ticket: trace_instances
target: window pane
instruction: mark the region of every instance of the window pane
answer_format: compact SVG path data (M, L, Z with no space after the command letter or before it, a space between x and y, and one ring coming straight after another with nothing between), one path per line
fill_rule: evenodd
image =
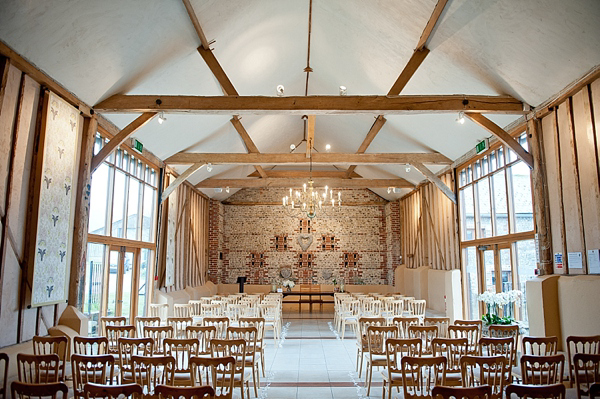
M497 158L498 168L504 166L505 162L504 157L504 149L505 148L501 147L497 150Z
M512 226L512 232L516 233L520 232L531 231L534 229L533 222L533 209L531 188L530 169L523 162L519 162L508 169L512 182L513 205L514 211L514 226Z
M122 298L122 307L121 316L126 317L128 323L133 325L133 320L129 323L130 319L131 305L132 283L133 283L132 278L133 274L134 256L133 252L125 252L124 259L123 289Z
M459 179L460 183L460 187L463 187L466 183L466 172L467 171L463 170L460 172Z
M479 293L478 275L477 270L476 251L476 247L470 247L463 249L463 261L465 262L466 280L466 290L468 309L468 319L474 320L480 318L479 311L479 307L477 297Z
M461 224L462 236L463 240L471 240L475 238L474 233L475 226L474 223L474 214L473 191L473 186L468 186L461 190L460 189L461 212L462 217Z
M140 180L144 180L144 164L140 161L138 161L137 170L137 176Z
M527 139L527 135L525 133L521 135L518 140L521 146L527 151L529 151Z
M115 165L120 168L122 167L122 163L123 151L120 149L119 148L116 152L116 156Z
M510 163L517 160L517 156L515 152L512 149L508 148L508 159L507 163Z
M490 155L490 171L493 171L497 169L496 158L496 152L492 152Z
M140 192L140 182L133 178L130 178L129 187L128 205L127 210L128 214L127 219L127 238L137 240L139 239L139 218Z
M476 183L478 205L479 215L478 219L479 223L478 228L478 234L477 238L484 238L492 236L491 213L490 195L489 188L489 179L487 177Z
M482 160L482 173L483 175L487 175L489 173L488 162L488 157L486 156L484 156Z
M470 166L468 166L466 170L467 172L467 183L468 183L472 182L473 178L472 177L472 167Z
M156 190L146 184L144 187L143 211L142 234L142 241L153 241L154 237L154 221L156 198Z
M481 169L481 163L479 160L475 162L474 169L475 176L473 177L476 179L480 178L482 176Z
M128 172L130 159L128 152L127 151L123 151L123 156L122 169Z
M495 274L494 251L492 250L485 250L483 254L484 268L484 290L492 293L496 293L496 278Z
M146 249L142 249L141 254L140 267L138 291L138 316L146 316L146 309L147 299L149 292L148 287L149 281L150 281L148 277L152 269L153 259L153 251Z
M112 227L111 234L114 237L123 238L124 219L126 176L120 171L116 169L115 174L113 201Z
M92 181L90 195L90 211L88 232L93 234L106 235L106 225L107 217L109 185L111 168L106 163L102 163L92 175Z
M508 222L508 212L505 179L505 174L504 170L499 171L492 176L494 209L495 213L494 225L495 229L495 235L505 235L509 233Z
M523 292L520 307L520 319L526 322L528 321L526 302L526 297L525 293L526 289L526 281L535 278L536 260L534 240L528 240L524 241L520 241L516 243L516 259L518 278L518 285L517 289Z
M98 133L95 137L94 144L93 155L96 155L100 150L102 146L103 141L101 136Z
M110 317L116 316L117 286L117 278L119 262L120 255L119 251L110 251L109 262L109 274L108 289L107 308L106 315Z
M83 295L83 313L89 318L88 327L88 335L97 337L100 333L99 328L99 319L101 310L103 279L104 271L105 245L93 243L89 243L87 247L86 260L86 268L85 283Z

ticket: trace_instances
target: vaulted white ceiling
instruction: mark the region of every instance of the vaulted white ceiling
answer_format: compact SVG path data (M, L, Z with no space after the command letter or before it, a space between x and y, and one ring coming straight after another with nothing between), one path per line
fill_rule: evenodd
M116 94L222 95L219 85L197 51L200 42L181 0L138 0L66 1L1 0L0 11L0 39L90 105ZM431 52L401 94L457 94L510 95L532 106L537 106L600 63L600 2L596 0L450 0L427 46ZM313 0L312 36L310 62L311 72L308 94L337 95L340 84L346 86L349 94L386 94L409 59L438 0ZM220 63L240 95L274 95L277 84L285 85L285 95L304 95L309 0L216 0L210 1L192 0L198 19ZM489 133L472 123L455 124L456 114L386 115L388 120L366 152L439 152L452 159L459 158ZM244 144L226 116L172 114L162 126L152 120L134 135L162 160L182 150L201 152L246 152ZM377 115L330 115L316 118L315 149L322 152L328 143L334 152L356 152ZM261 152L284 152L303 138L303 122L299 116L268 115L242 117L243 125ZM424 177L414 169L407 174L402 166L360 166L355 170L365 178L402 177L416 184ZM193 184L209 177L244 177L255 170L250 166L216 166L210 174L203 168L189 179ZM137 115L111 114L105 115L122 129ZM488 115L502 127L518 118L514 115ZM212 189L203 191L211 197L224 199L227 193L215 194ZM388 195L385 189L373 190L389 200L399 195Z

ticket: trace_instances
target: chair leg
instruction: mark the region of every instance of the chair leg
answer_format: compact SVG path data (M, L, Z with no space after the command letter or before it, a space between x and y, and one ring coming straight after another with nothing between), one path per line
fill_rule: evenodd
M346 325L345 320L342 320L342 335L341 339L343 340L344 338Z
M370 392L372 377L373 370L373 366L372 366L369 361L367 364L367 376L368 380L367 385L367 396L370 396Z
M364 352L362 355L361 353L360 364L358 371L359 378L361 377L363 366Z
M262 373L263 377L266 377L265 372L265 358L264 351L261 351L261 359Z
M253 372L253 383L254 387L255 397L258 397L258 387L260 383L259 377L259 373L257 365L255 364L253 367L252 374Z

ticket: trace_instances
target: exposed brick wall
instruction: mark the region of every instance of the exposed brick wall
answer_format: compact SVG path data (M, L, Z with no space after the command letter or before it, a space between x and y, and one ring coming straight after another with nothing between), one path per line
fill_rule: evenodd
M343 206L333 212L328 208L327 213L321 212L311 222L304 216L290 217L280 205L237 205L242 203L280 203L283 196L290 193L285 189L268 189L244 189L231 196L227 201L236 205L229 205L212 200L210 206L210 248L209 279L216 283L234 283L238 276L247 276L250 284L270 284L281 281L280 272L281 267L291 267L297 283L306 284L331 284L333 278L351 284L361 283L370 284L394 284L394 268L399 265L400 231L399 202L387 203L368 189L341 189L343 204L361 204L352 206ZM299 234L310 234L313 240L307 251L302 251L298 241ZM332 272L332 278L326 280L322 275L325 270ZM221 252L224 259L218 259Z

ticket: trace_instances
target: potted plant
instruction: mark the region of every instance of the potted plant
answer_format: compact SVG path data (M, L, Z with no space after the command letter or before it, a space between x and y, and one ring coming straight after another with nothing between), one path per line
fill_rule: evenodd
M289 293L295 285L295 283L291 280L287 279L282 282L283 287L287 287L286 288Z
M522 292L518 290L510 290L512 291L498 293L494 293L486 291L478 296L478 299L486 304L487 309L487 313L482 316L482 319L485 325L488 326L493 324L508 325L515 323L512 312L513 312L513 305L521 300L522 296ZM500 308L507 309L507 313L500 316Z

